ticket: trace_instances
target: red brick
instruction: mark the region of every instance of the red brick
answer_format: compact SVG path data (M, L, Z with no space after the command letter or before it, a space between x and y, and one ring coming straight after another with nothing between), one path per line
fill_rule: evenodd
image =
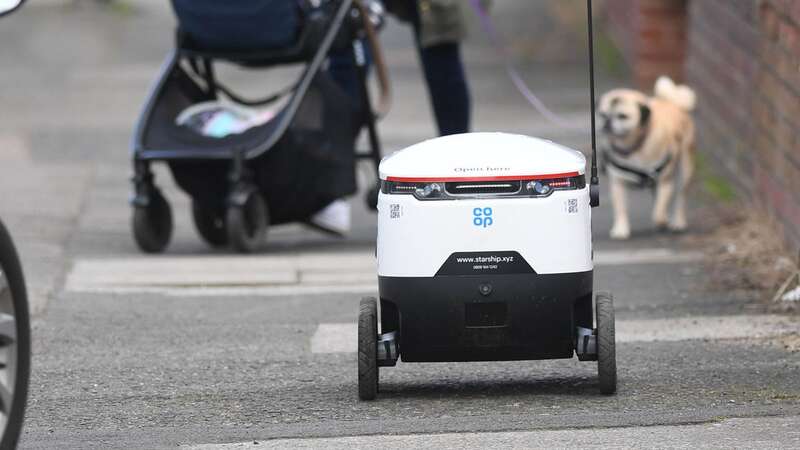
M778 40L780 25L780 18L777 12L771 4L766 2L762 4L760 22L762 31L767 38L772 41L776 41Z
M787 21L789 20L782 19L779 24L779 32L778 41L783 48L787 50L795 48L800 40L800 27ZM798 56L798 53L794 54Z
M622 49L624 57L632 67L638 87L648 90L659 75L667 74L677 79L682 79L686 40L686 12L687 0L608 0L608 18L615 29L612 34Z
M800 25L800 2L794 1L791 5L790 9L789 16L795 24L796 24Z
M769 204L771 210L775 212L779 219L783 221L785 225L797 230L797 225L800 224L800 208L797 198L784 186L777 182L773 174L757 167L755 180L757 185Z

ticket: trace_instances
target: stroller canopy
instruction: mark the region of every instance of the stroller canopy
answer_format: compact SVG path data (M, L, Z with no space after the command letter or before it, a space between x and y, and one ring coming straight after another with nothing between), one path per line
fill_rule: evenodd
M180 30L199 45L210 50L247 50L281 48L293 44L297 38L299 25L301 21L299 5L296 0L172 0L172 5L178 19Z

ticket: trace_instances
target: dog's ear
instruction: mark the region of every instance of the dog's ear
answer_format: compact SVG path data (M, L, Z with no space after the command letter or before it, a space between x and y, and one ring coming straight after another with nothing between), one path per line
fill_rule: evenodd
M640 115L640 125L644 125L648 122L651 115L651 111L650 107L643 103L639 103Z

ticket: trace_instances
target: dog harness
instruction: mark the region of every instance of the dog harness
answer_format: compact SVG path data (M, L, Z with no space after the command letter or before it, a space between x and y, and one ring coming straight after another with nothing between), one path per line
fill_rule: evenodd
M671 161L672 157L669 153L659 163L652 167L643 167L618 158L615 154L617 151L613 147L610 149L603 149L603 161L608 164L617 171L618 175L631 185L638 188L655 188L660 175ZM633 152L625 154L626 157Z

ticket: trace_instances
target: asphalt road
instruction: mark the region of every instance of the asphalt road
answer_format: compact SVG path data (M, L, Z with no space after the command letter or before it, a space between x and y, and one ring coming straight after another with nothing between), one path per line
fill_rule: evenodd
M166 256L142 256L132 243L129 228L129 139L142 101L172 40L172 19L162 2L142 1L131 11L90 7L78 2L34 1L0 28L0 77L2 194L0 212L19 242L35 312L33 376L22 448L126 448L403 447L740 447L799 448L800 357L777 344L779 336L798 330L797 318L769 315L746 293L732 294L711 289L704 275L702 254L674 237L652 233L648 218L649 193L638 192L632 198L634 238L625 244L607 240L611 212L605 207L595 210L596 286L616 294L620 393L610 398L597 394L595 365L574 360L456 364L403 364L381 371L381 397L371 404L357 401L353 330L359 297L377 293L372 259L376 218L364 209L361 194L353 199L355 227L349 238L337 240L296 225L273 229L264 253L246 258L207 249L195 235L188 213L188 199L177 190L165 170L156 174L176 214L176 234ZM589 132L562 131L542 121L522 100L504 76L499 56L474 35L466 52L475 101L475 128L541 135L585 150ZM388 152L434 134L408 30L393 24L384 34L396 92L395 108L380 128ZM584 72L579 65L525 65L525 75L546 101L576 124L588 124ZM516 6L499 6L497 20L520 26ZM602 89L619 82L601 73ZM703 204L693 203L693 217L703 215ZM372 175L363 167L362 181Z

